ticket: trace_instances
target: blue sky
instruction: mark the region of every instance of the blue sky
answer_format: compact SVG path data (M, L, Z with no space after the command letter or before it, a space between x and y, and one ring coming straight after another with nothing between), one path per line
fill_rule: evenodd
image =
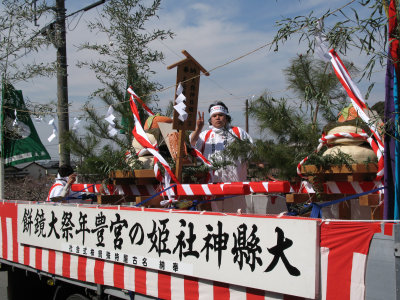
M162 8L159 12L159 19L155 19L149 23L149 28L154 27L171 30L176 34L174 39L161 42L154 42L153 47L163 51L166 57L164 62L152 65L157 74L152 78L166 87L175 85L176 69L168 71L166 67L184 58L180 51L186 49L206 70L211 70L271 42L276 31L275 22L281 19L298 15L306 15L313 11L317 17L329 9L334 10L349 2L340 0L329 1L323 0L255 0L245 1L241 0L195 1L185 0L181 1L165 0L161 4ZM201 77L199 96L199 110L204 111L213 101L222 100L229 106L235 125L244 127L244 104L246 99L259 96L267 91L276 97L294 97L288 90L282 71L297 54L304 53L306 44L298 44L297 37L281 46L278 52L270 51L268 47L211 72L209 77ZM80 106L86 101L89 94L99 86L93 73L87 70L78 69L75 64L78 59L93 57L88 53L78 52L75 46L84 41L109 41L109 37L90 34L86 28L86 21L98 17L98 7L70 21L67 32L69 75L69 100L71 104L71 120L80 113ZM43 103L56 100L56 79L45 79L26 83L19 83L17 87L22 89L24 93L31 101ZM385 74L383 70L373 75L378 84L368 103L372 104L383 99L384 95L383 85ZM55 140L48 146L47 138L51 133L50 126L40 125L40 134L44 143L53 155L58 151ZM82 0L80 1L67 1L67 14L96 1ZM161 106L166 105L173 97L174 89L172 88L158 94ZM362 68L368 58L349 52L349 56L341 58L350 60ZM250 134L256 138L261 137L255 123L250 121ZM55 57L55 50L51 48L37 55L41 56ZM365 94L368 82L361 82L359 88ZM107 108L98 108L104 110L105 115Z

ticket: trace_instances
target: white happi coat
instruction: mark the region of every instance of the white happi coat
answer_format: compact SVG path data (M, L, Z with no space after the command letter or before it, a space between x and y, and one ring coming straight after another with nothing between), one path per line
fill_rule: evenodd
M68 179L68 175L67 177L61 177L58 173L56 179L54 183L51 187L48 194L47 201L51 201L51 198L60 197L62 194L62 192L67 183ZM69 196L70 192L68 192L67 196Z
M239 135L241 140L249 139L252 143L252 140L248 133L239 127L234 130L234 127L230 127L228 130L225 128L217 128L210 126L209 130L201 132L195 146L208 160L213 159L221 162L228 159L222 155L222 151L238 137L237 132ZM224 183L229 182L242 182L247 181L247 164L239 158L233 165L229 165L219 170L216 170L213 177L212 182L220 182ZM240 196L231 198L221 201L212 202L213 211L236 212L240 208L244 213L246 208L244 196Z
M51 187L48 194L46 201L51 201L51 198L54 198L62 196L63 190L64 188L67 184L69 177L61 177L58 173L55 181ZM80 192L75 192L71 191L71 188L68 188L67 192L65 196L67 198L73 196L71 197L77 198L83 194Z

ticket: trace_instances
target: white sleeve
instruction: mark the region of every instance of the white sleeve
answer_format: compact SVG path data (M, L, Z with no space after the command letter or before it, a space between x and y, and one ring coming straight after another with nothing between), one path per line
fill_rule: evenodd
M199 136L199 137L196 142L195 147L197 150L201 151L205 142L204 141L205 135L207 131L202 131Z
M50 199L56 197L60 197L62 193L64 186L60 185L56 185L58 186L53 187L50 193L49 199L50 197Z
M246 131L239 127L238 127L239 129L241 140L249 140L252 144L253 142L253 141L251 137Z

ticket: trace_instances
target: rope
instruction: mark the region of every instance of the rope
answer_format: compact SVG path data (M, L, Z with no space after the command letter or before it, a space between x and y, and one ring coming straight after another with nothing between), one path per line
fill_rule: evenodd
M155 194L139 203L135 205L137 207L142 205L159 195L172 188L176 186L176 184L175 184L173 185L172 185Z
M357 198L361 196L376 192L385 188L386 187L381 187L369 191L349 196L343 198L320 204L314 202L310 204L312 206L312 210L310 216L312 218L322 218L322 208L325 207L335 204L339 203L356 198Z
M77 191L71 194L67 197L65 199L67 200L76 198L77 197L72 197L73 195L83 192L85 190L90 189L88 188L93 187L96 185L94 184L89 186L88 186L79 191Z

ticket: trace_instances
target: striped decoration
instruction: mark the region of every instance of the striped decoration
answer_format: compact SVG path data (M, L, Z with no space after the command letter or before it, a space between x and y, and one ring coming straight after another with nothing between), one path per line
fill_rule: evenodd
M375 140L370 137L365 133L358 134L354 133L336 133L331 135L323 135L319 140L319 144L314 153L318 153L324 145L328 143L328 141L334 140L340 138L362 139L367 141L370 145L372 149L377 157L378 163L377 162L378 168L377 175L375 179L377 181L382 180L384 173L384 158L383 153L380 146L375 141ZM304 177L301 172L301 168L304 163L308 160L308 156L301 161L300 161L297 167L297 173L300 177Z
M173 190L173 195L178 196L213 196L247 194L306 193L316 193L310 183L306 181L296 184L291 184L287 181L266 181L262 182L244 182L217 184L178 184ZM369 191L382 186L382 181L366 181L340 182L328 181L324 183L324 193L333 194L355 194ZM159 185L107 185L108 193L118 195L143 196L150 196L161 191L162 187ZM81 184L73 184L71 190L75 192L81 191L91 193L100 193L101 189L101 185Z
M295 297L223 283L147 269L139 268L118 263L114 263L41 248L22 245L18 243L17 234L17 211L18 203L3 201L0 205L0 258L24 265L52 274L96 284L106 285L139 293L163 299L186 299L190 300L201 299L236 299L251 300L274 299L303 299ZM336 222L332 220L328 222L321 222L321 299L336 299L340 290L340 299L364 299L365 291L364 281L367 255L370 242L373 234L381 232L386 235L393 235L393 224L376 222ZM341 258L336 260L336 255Z

